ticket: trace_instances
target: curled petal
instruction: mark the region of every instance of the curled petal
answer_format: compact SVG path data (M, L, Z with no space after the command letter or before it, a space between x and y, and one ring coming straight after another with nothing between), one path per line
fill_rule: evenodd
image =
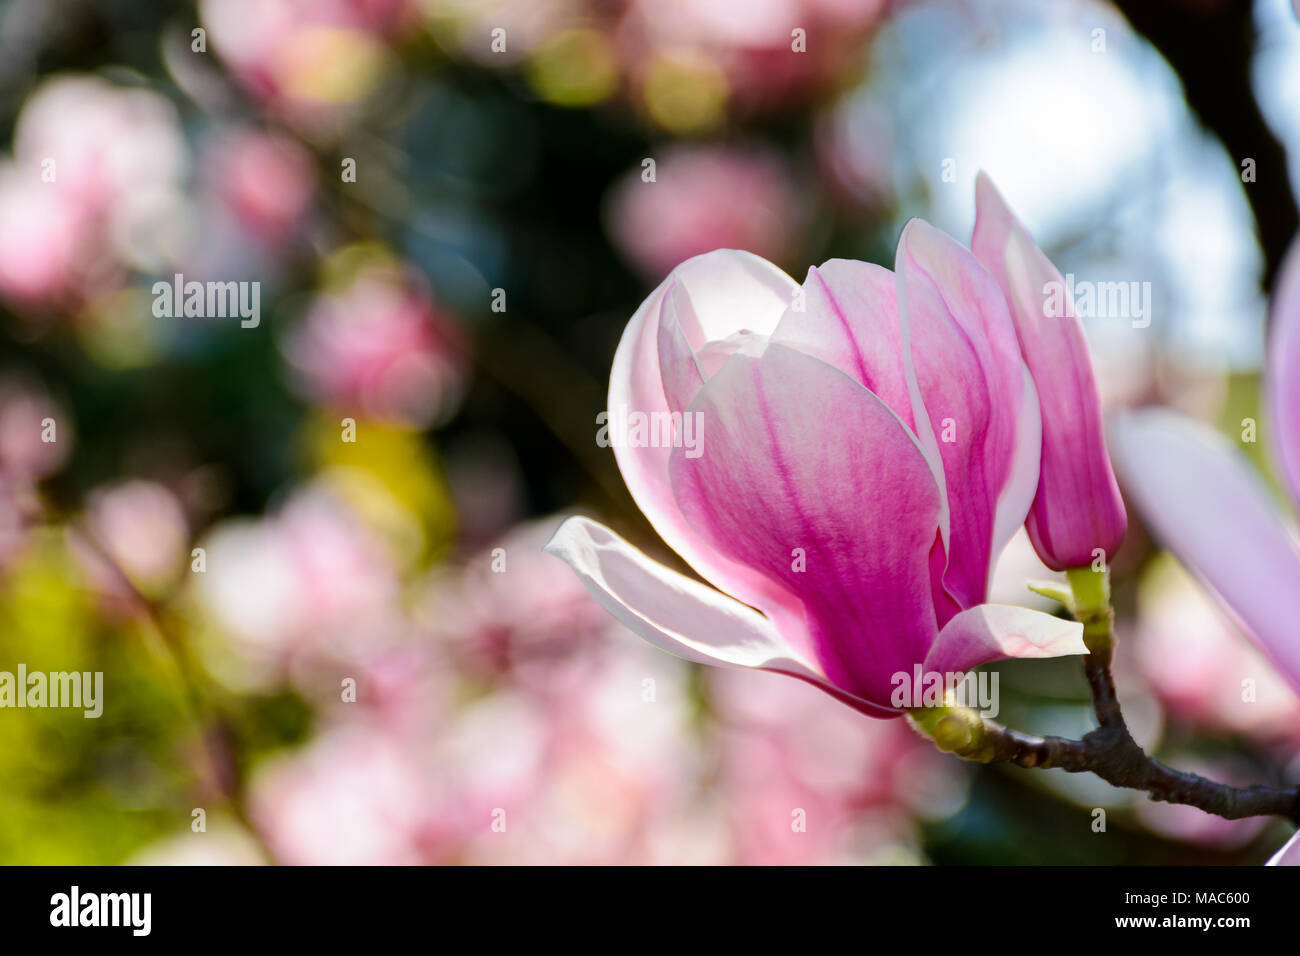
M943 233L916 219L905 228L898 247L895 273L910 374L915 384L913 405L918 437L931 456L941 459L948 517L947 564L942 583L962 608L984 602L995 547L1000 548L1024 517L1010 511L1025 506L1026 471L1035 468L1037 433L1034 423L1036 404L1026 394L1026 377L1010 316L997 284L971 253Z
M693 406L705 425L704 455L693 459L677 448L672 456L671 473L679 507L703 540L722 553L763 573L772 588L794 598L803 609L816 660L832 683L854 695L886 705L890 698L890 675L922 661L937 632L930 590L929 552L937 531L938 491L914 436L881 400L845 374L808 355L772 343L760 357L738 353L708 382ZM770 614L788 640L794 623Z
M1017 417L1017 435L1009 473L998 499L993 527L993 554L995 560L1025 522L1036 494L1040 475L1041 449L1041 411L1037 391L1027 367L1021 362L1023 387L1020 412Z
M1072 303L1065 301L1063 277L1016 219L988 177L982 173L977 178L977 219L971 245L975 255L994 276L1010 307L1021 350L1038 390L1042 423L1042 456L1037 492L1025 524L1040 558L1055 570L1089 566L1098 547L1110 558L1127 530L1124 508L1104 444L1100 404L1086 340ZM1061 314L1048 316L1046 293L1053 288L1061 298Z
M924 664L925 671L933 673L964 672L989 661L1007 658L1045 658L1089 653L1083 641L1083 624L1029 609L1007 605L985 604L964 611L953 617L941 631Z
M1159 541L1206 583L1300 694L1300 588L1300 550L1264 485L1238 450L1225 438L1208 427L1171 412L1153 409L1126 415L1114 424L1111 447L1128 494Z
M719 359L714 353L730 354L742 329L759 338L772 334L799 286L773 264L746 252L720 250L692 258L678 266L642 304L625 330L614 357L608 399L611 422L632 414L667 417L687 405ZM667 475L672 442L621 442L612 428L615 457L632 497L662 538L702 576L722 590L756 607L762 599L772 606L781 602L762 577L743 564L731 561L701 541L678 510ZM790 606L786 615L799 616L798 607Z
M772 341L813 356L853 378L884 401L910 428L914 424L902 353L901 334L894 277L891 271L877 265L851 260L834 259L810 270L804 283L802 309L789 308L772 336Z
M769 670L806 680L869 715L881 717L897 716L894 710L858 699L829 684L825 676L785 642L768 620L749 607L653 561L609 529L584 517L571 517L562 524L544 550L569 563L593 598L618 620L653 645L690 661L718 666Z

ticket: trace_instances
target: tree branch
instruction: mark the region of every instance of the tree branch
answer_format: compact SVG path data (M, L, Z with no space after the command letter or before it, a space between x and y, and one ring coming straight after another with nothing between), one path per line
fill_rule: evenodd
M1105 571L1095 576L1085 572L1070 572L1075 599L1071 610L1084 626L1084 640L1090 652L1083 659L1084 672L1090 687L1098 727L1079 740L1052 736L1042 737L1017 732L985 717L976 710L950 702L941 706L915 709L908 714L913 725L941 749L973 761L1010 763L1027 768L1059 768L1071 773L1090 772L1117 787L1145 791L1152 800L1193 806L1229 820L1264 815L1282 816L1300 825L1300 788L1282 789L1264 786L1235 787L1168 767L1146 754L1133 738L1123 717L1111 670L1114 644L1113 617Z

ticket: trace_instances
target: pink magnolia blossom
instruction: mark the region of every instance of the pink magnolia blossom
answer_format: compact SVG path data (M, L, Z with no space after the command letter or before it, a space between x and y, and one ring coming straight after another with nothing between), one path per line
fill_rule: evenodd
M176 110L166 98L150 90L119 87L96 76L56 75L39 85L24 104L13 129L13 160L0 162L0 294L26 308L65 305L115 286L124 267L153 270L169 260L179 240L173 224L186 221L186 208L181 186L188 164L188 153Z
M413 274L396 269L373 267L360 272L344 289L318 297L284 341L283 348L296 389L308 398L348 414L359 415L392 424L423 427L447 416L458 401L466 380L464 343L455 325Z
M778 154L753 148L676 145L659 158L654 183L643 182L640 165L630 171L612 188L607 207L608 228L620 251L645 275L657 280L683 259L724 247L746 248L768 259L782 260L800 219L792 177Z
M249 129L239 129L224 134L212 149L207 175L210 185L234 214L241 226L258 237L273 243L283 241L292 234L304 217L314 196L317 179L312 157L306 149L290 138Z
M294 491L277 512L257 521L242 518L221 523L199 541L205 553L206 572L194 575L198 604L223 638L219 668L223 678L242 686L270 685L287 676L311 695L338 695L338 666L383 668L383 659L399 647L404 625L399 606L400 586L399 571L392 551L326 477Z
M439 568L419 607L421 622L461 669L476 680L504 680L549 697L566 695L588 677L596 645L612 626L608 616L567 569L540 552L555 526L555 519L542 519L518 525L467 561L463 568Z
M1298 693L1300 689L1300 639L1295 626L1300 617L1300 545L1269 490L1233 443L1211 428L1162 408L1131 413L1116 422L1112 440L1115 459L1130 495L1157 538L1210 587ZM1300 501L1300 245L1289 253L1274 302L1266 391L1282 472L1294 501Z
M711 711L716 715L719 758L718 783L727 809L736 862L758 865L870 861L900 855L915 856L913 817L942 818L959 809L965 798L964 767L946 759L932 745L901 723L867 721L807 685L770 676L716 669L709 680ZM802 829L791 826L796 811L802 811Z
M71 418L46 392L40 383L23 376L11 376L0 379L0 472L17 481L25 483L34 482L57 472L68 458L75 440Z
M1138 592L1137 640L1131 644L1138 670L1165 707L1180 719L1212 731L1226 729L1263 741L1290 742L1300 741L1300 701L1256 647L1171 558L1147 570ZM1243 681L1250 680L1254 695L1243 700Z
M173 583L184 566L188 556L189 529L183 507L173 492L163 485L144 480L131 480L96 490L89 497L87 522L98 543L121 571L146 594L157 595Z
M414 25L412 0L204 0L199 6L200 19L211 36L212 48L249 92L294 120L316 121L337 116L340 109L361 102L378 84L388 57L386 42Z
M977 176L977 218L971 250L996 279L1009 305L1024 358L1038 388L1042 411L1042 455L1038 489L1025 524L1038 553L1045 563L1056 570L1091 566L1098 548L1110 559L1125 535L1126 513L1104 444L1100 402L1084 333L1072 303L1064 302L1061 315L1048 315L1046 288L1064 289L1063 276L1036 245L985 174Z
M895 716L892 674L959 672L1000 657L1042 657L1085 652L1079 625L1025 609L985 603L992 560L1024 519L1037 484L1039 452L1038 405L999 286L969 251L924 222L913 220L900 237L895 270L839 259L810 270L802 287L768 262L745 252L719 250L680 264L633 315L615 356L609 394L611 441L630 492L658 532L716 590L657 564L607 528L585 518L569 519L547 547L570 564L602 605L641 637L690 660L724 666L766 669L807 680L869 715ZM638 414L675 424L651 436L614 427ZM698 442L683 439L690 424Z
M1132 413L1117 421L1112 438L1115 459L1128 492L1156 536L1210 588L1296 692L1300 694L1300 641L1295 628L1300 616L1300 544L1270 491L1235 445L1212 428L1161 408ZM1300 501L1300 246L1293 246L1286 260L1274 300L1266 388L1282 475L1294 503ZM1295 840L1273 862L1300 863Z
M430 861L427 847L442 845L444 830L428 781L402 745L365 724L348 724L330 729L303 749L262 764L250 784L250 816L278 862L291 865L413 865Z
M32 307L59 300L76 285L80 262L91 239L91 224L70 193L42 187L34 170L25 170L14 164L0 164L0 294L20 305Z

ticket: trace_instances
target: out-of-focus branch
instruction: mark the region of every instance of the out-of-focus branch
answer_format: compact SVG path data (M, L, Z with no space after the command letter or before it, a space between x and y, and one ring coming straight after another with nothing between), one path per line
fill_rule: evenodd
M1300 216L1288 176L1285 151L1268 126L1253 95L1251 71L1255 34L1252 18L1254 4L1243 0L1191 3L1186 0L1114 0L1136 30L1147 38L1171 64L1183 83L1187 101L1202 123L1221 140L1236 162L1252 157L1257 163L1257 180L1245 187L1265 256L1264 287L1271 288L1283 257L1300 223Z

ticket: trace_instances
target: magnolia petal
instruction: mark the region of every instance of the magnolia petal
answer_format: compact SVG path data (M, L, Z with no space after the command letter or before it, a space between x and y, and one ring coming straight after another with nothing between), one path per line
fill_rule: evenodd
M681 412L687 407L707 379L687 336L686 328L698 324L689 295L682 284L672 280L664 296L657 336L661 383L668 408L674 412Z
M725 555L762 573L773 588L802 604L816 659L831 682L853 694L885 705L890 700L890 675L922 661L937 632L930 589L929 552L937 531L938 493L914 436L881 400L845 374L815 358L774 343L758 358L737 352L708 383L692 405L707 425L704 455L694 459L675 449L670 468L679 507L703 539ZM789 640L786 622L769 613Z
M1017 436L1009 475L998 499L993 527L993 548L994 562L1024 523L1035 499L1040 473L1041 449L1041 410L1036 387L1027 367L1021 362L1023 387L1021 408L1017 420Z
M896 711L856 698L833 685L780 636L770 622L756 611L717 591L658 564L608 528L581 516L567 519L543 549L569 563L593 598L626 627L656 647L688 660L716 666L769 670L808 681L867 714L880 717L896 716Z
M1265 866L1300 866L1300 831L1297 831L1268 862Z
M902 355L901 332L893 272L877 265L852 260L834 259L810 269L804 283L802 307L788 309L770 340L822 360L855 380L875 394L911 428L914 422Z
M975 255L992 274L1009 304L1020 347L1038 389L1042 422L1042 456L1037 493L1025 524L1040 558L1055 570L1089 566L1098 547L1111 557L1126 531L1126 516L1104 444L1101 410L1086 339L1072 304L1064 300L1064 279L1048 258L1040 251L986 175L980 172L976 185L977 217L971 245ZM1046 316L1045 289L1061 289L1061 315Z
M925 661L924 668L927 673L947 673L964 672L986 662L1006 658L1045 658L1089 653L1083 641L1083 624L1062 619L1042 612L1009 605L985 604L960 612L945 625Z
M1006 535L1012 516L1007 510L1023 503L1024 470L1028 469L1035 430L1029 417L1037 405L1026 400L1023 365L1007 306L994 280L972 254L949 237L920 220L912 220L904 230L898 246L895 275L916 393L922 407L914 410L919 439L942 460L949 526L944 586L962 608L982 603L986 595L997 535ZM1003 497L1008 484L1015 490L1010 497Z
M772 337L772 342L783 344L824 361L855 380L879 397L913 432L917 432L903 340L904 331L897 306L897 291L894 274L883 267L858 261L835 259L810 269L804 284L801 308L789 308ZM945 497L941 499L939 539L932 552L932 593L940 625L961 608L942 586L942 579L947 561L948 518ZM936 483L943 487L943 465L935 445L928 451L922 446ZM1038 451L1036 443L1029 456L1036 486ZM1022 511L1016 525L1024 520Z
M745 328L758 337L773 332L799 286L776 266L752 254L731 250L718 250L682 262L642 304L625 329L612 365L608 401L611 424L631 414L668 416L681 410L706 377L704 355L721 343L733 340L725 349L731 351L738 333ZM678 510L667 475L672 443L659 441L634 444L619 440L616 427L610 426L616 460L633 499L665 542L709 582L752 606L765 599L769 605L780 605L781 596L774 594L763 578L744 565L731 561L701 541ZM784 609L784 616L797 619L802 612L794 604ZM666 390L675 394L671 403Z
M1232 443L1209 427L1166 410L1153 409L1126 415L1113 425L1112 451L1129 496L1158 540L1207 583L1291 684L1300 694L1300 588L1300 550L1264 484Z
M1268 377L1266 384L1269 411L1272 418L1274 438L1280 463L1294 501L1300 502L1300 242L1296 242L1288 252L1279 278L1271 312Z

